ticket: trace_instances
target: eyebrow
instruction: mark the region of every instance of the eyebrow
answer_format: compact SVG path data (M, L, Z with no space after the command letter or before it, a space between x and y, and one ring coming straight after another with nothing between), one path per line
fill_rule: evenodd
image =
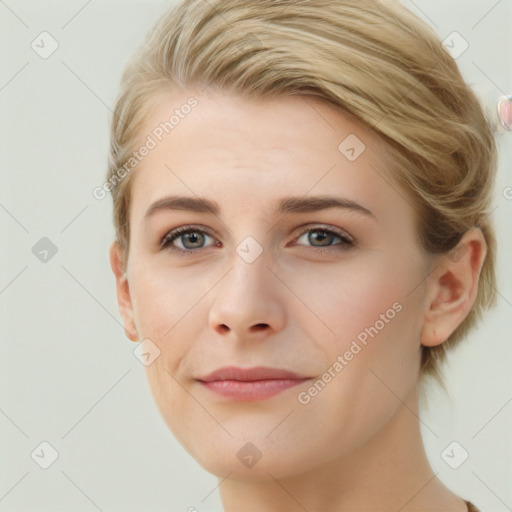
M278 203L275 213L281 214L308 213L319 211L331 208L339 208L354 211L375 218L375 215L367 208L352 200L345 198L333 196L322 195L320 196L296 197L286 197L281 199ZM148 209L144 217L146 220L158 212L163 211L181 210L202 213L211 213L217 216L220 214L220 207L216 202L203 198L187 196L167 196L153 203Z

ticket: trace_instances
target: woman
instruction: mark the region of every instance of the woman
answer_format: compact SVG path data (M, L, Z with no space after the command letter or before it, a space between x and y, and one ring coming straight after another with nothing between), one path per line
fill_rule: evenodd
M148 380L161 415L177 439L204 468L218 477L225 511L458 511L478 509L451 491L435 476L426 457L419 427L418 392L427 375L436 377L446 350L462 340L495 299L495 238L489 215L497 152L492 131L478 101L434 32L397 2L350 0L234 0L222 1L186 0L161 19L126 70L112 123L111 154L106 185L113 192L116 239L109 252L120 310L128 339L142 342Z

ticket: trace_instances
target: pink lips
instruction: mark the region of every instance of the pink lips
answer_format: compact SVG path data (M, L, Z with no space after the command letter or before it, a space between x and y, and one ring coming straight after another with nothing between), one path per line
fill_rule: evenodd
M309 378L301 376L286 370L264 367L243 368L233 367L225 367L215 371L204 377L198 379L201 383L210 390L216 393L235 400L246 401L260 400L268 398L305 381Z

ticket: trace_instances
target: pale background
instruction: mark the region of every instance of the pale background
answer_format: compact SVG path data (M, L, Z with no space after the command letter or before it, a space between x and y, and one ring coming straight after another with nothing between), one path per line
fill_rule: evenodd
M99 201L92 196L93 188L103 183L106 167L110 116L124 64L148 30L170 4L160 1L65 0L48 2L0 0L0 126L1 156L0 221L2 248L0 275L0 512L179 511L219 512L221 508L216 478L202 470L172 437L156 409L145 378L144 367L131 353L137 345L125 338L115 300L114 279L106 256L113 234L110 197ZM504 188L512 186L512 132L499 135L500 167L493 214L499 230L499 303L487 316L484 324L454 355L447 376L451 400L441 392L432 393L430 408L422 415L424 437L431 463L447 485L488 512L512 511L512 380L510 376L512 312L511 239L512 199L505 199ZM491 110L501 94L512 94L511 48L512 4L510 0L449 1L445 0L404 0L405 4L435 28L443 39L457 30L470 46L457 60L464 76ZM30 47L33 40L45 30L58 42L58 49L45 60ZM470 454L458 469L450 468L440 454L454 440ZM32 247L43 237L49 238L59 251L44 264L33 254ZM50 448L37 448L46 440L60 455L48 469L41 468L31 457L32 451L50 456Z

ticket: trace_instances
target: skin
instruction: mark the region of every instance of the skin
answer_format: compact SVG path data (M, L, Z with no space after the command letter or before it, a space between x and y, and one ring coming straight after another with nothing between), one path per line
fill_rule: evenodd
M110 249L110 262L116 278L118 303L127 335L133 342L149 338L161 353L146 369L151 390L161 415L177 439L205 469L219 477L221 498L226 511L398 511L465 511L467 506L435 477L425 455L418 420L418 383L421 347L442 344L471 310L487 245L480 230L472 229L463 236L457 258L427 255L418 242L418 214L413 200L396 184L387 170L391 162L378 137L334 108L306 95L256 101L217 91L188 89L162 95L140 132L141 141L193 94L199 105L141 161L133 175L130 215L130 246L127 261L116 242ZM227 365L284 368L312 379L264 400L244 402L226 399L205 388L196 378ZM347 351L358 334L374 324L397 302L402 308L306 405L297 399ZM333 195L350 199L372 211L373 216L347 209L332 208L309 213L275 214L274 207L283 196L309 197L315 195ZM145 213L152 203L170 194L206 198L219 203L219 214L178 210L159 211L144 221ZM191 252L183 256L158 246L164 235L179 226L195 224L197 239L178 236L172 244ZM367 147L355 161L349 161L337 148L349 134L355 134ZM262 253L249 264L235 250L248 235L261 246ZM248 442L254 443L262 457L253 467L245 467L236 454ZM321 239L322 227L340 231L353 238L355 245L342 245L336 234Z

